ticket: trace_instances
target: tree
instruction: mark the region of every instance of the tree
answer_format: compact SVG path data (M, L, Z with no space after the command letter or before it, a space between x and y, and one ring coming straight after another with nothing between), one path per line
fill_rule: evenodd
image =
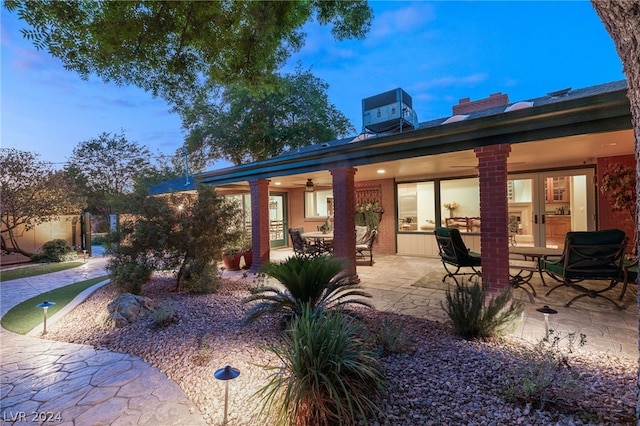
M58 220L61 215L70 214L79 214L83 207L83 202L63 173L51 169L49 164L38 160L38 155L30 152L7 148L0 148L0 184L1 214L1 250L6 253L19 253L30 258L33 254L20 248L16 236L17 232L28 231L42 223Z
M640 19L640 1L623 0L592 0L592 4L613 40L622 63L628 86L627 94L630 101L631 112L634 130L635 140L636 174L636 200L640 200L640 163L636 160L640 159ZM640 425L640 370L639 368L637 385L638 403L636 413L636 423ZM636 208L636 228L640 223L640 208ZM640 307L640 292L636 301ZM636 239L636 244L640 243L640 239ZM640 253L637 246L635 253ZM638 344L640 349L640 338Z
M105 132L96 138L80 143L74 150L66 170L67 175L81 188L87 198L90 211L106 217L110 214L122 210L127 206L126 195L132 193L137 179L143 179L154 171L149 159L151 154L147 148L135 142L128 141L123 133L119 134L111 134Z
M295 73L276 78L276 87L272 90L259 92L253 91L242 85L235 85L225 90L219 89L211 92L210 96L202 96L192 104L180 109L183 120L183 126L189 133L186 139L186 144L189 150L200 155L208 160L225 159L237 165L253 161L265 160L281 153L287 149L293 149L341 137L355 130L348 119L329 102L326 92L328 85L308 71L303 71L298 68Z
M314 18L323 25L333 24L333 36L339 40L354 37L362 39L370 27L372 12L366 1L229 1L187 1L171 2L151 0L102 2L46 0L30 2L5 0L5 7L27 22L32 28L22 30L24 37L31 40L38 49L45 49L61 60L67 69L77 71L84 79L94 73L104 80L135 85L176 105L196 92L205 84L226 84L242 82L251 87L258 87L270 80L274 72L294 52L304 45L303 25Z
M120 242L109 262L111 275L120 276L126 281L131 279L132 271L142 270L142 279L146 281L145 272L161 269L178 269L176 284L177 290L182 290L185 286L202 290L206 287L214 284L215 261L220 260L224 246L240 238L242 227L240 209L236 202L218 194L214 188L207 186L199 186L197 195L182 193L173 194L166 197L132 197L131 201L135 214L128 219L121 222L119 232L116 236ZM119 274L124 270L128 274Z

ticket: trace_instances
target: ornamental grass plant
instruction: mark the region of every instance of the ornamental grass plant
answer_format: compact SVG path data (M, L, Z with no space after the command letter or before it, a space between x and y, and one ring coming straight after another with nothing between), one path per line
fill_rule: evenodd
M449 288L446 292L446 304L441 304L448 316L453 329L456 334L466 339L483 338L490 338L505 334L514 328L523 311L524 307L521 301L512 299L511 288L509 287L487 302L487 296L486 291L479 282L475 281L473 284L456 287L453 291Z
M366 340L366 333L361 323L352 316L339 309L333 310L315 309L307 303L302 306L300 315L292 320L290 327L283 335L281 343L267 348L280 361L279 365L269 365L263 366L270 374L268 383L257 392L263 398L262 413L267 412L274 417L278 425L313 425L320 426L333 425L368 424L368 420L375 412L376 418L383 415L379 407L379 397L387 389L387 383L375 351Z

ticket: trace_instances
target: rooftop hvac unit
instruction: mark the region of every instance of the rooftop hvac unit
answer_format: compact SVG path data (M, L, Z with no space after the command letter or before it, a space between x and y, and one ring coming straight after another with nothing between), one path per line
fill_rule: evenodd
M412 110L412 99L403 89L399 88L370 97L362 100L363 120L363 128L374 133L379 133L408 128L414 129L418 127L418 121L416 113Z

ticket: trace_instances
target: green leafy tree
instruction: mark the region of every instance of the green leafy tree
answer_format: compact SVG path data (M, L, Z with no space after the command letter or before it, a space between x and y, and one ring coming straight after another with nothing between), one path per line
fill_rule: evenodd
M18 14L31 27L22 30L24 37L31 40L38 49L46 49L55 57L59 58L67 69L76 71L85 78L94 73L104 80L136 85L175 104L197 92L204 85L243 82L253 87L269 82L275 72L293 52L298 51L304 44L303 24L315 18L322 25L332 25L333 36L339 40L354 37L363 38L370 26L373 12L366 1L215 1L183 1L173 2L150 0L97 2L66 0L30 1L8 0L3 3L7 9Z
M59 219L61 215L72 214L79 214L84 206L83 200L63 173L52 170L49 164L38 159L38 155L31 152L8 148L0 148L0 189L1 209L1 248L4 253L19 253L29 257L34 254L20 248L17 238L19 232L32 230L37 225Z
M218 194L214 188L206 186L200 186L197 194L180 193L164 197L131 196L130 201L135 214L121 221L119 233L113 235L119 242L109 263L109 269L112 275L122 281L120 287L130 287L139 291L142 285L149 277L152 270L177 269L176 289L181 290L187 288L205 292L207 287L214 291L215 283L216 260L220 260L223 249L229 242L237 240L241 233L241 220L240 209L236 202ZM140 282L131 283L131 275L138 277Z
M183 127L189 132L185 142L190 151L198 153L207 160L225 159L236 165L271 158L288 149L293 149L341 137L355 130L348 120L328 99L326 92L328 85L308 71L303 71L298 68L295 73L276 78L276 85L272 90L254 91L242 85L233 85L225 90L219 89L206 96L200 96L194 103L179 110L183 118Z
M154 169L149 159L151 155L148 149L136 142L128 141L123 133L119 134L113 134L104 132L97 137L81 143L75 148L66 168L66 173L82 190L88 201L89 211L106 217L111 213L122 212L129 204L127 200L127 194L132 194L137 179L143 179L152 173Z

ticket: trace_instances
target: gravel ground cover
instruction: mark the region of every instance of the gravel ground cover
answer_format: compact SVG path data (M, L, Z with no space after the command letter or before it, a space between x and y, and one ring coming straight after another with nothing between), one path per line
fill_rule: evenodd
M506 397L509 381L520 383L526 379L531 365L531 344L510 337L494 341L466 341L453 335L449 325L399 314L362 309L365 320L372 324L381 320L389 321L412 338L409 348L401 353L384 356L381 362L389 381L389 390L380 403L386 418L374 419L375 425L580 425L635 424L636 386L637 363L627 358L589 352L588 345L569 356L565 369L572 376L571 382L560 381L557 385L569 384L555 404L540 410L524 402L510 402ZM209 424L222 424L224 405L224 384L213 377L215 371L228 365L238 368L242 374L229 384L229 425L254 425L271 424L265 414L260 414L261 400L256 391L267 382L267 373L259 366L275 363L274 356L263 347L277 341L279 334L279 318L264 318L249 326L243 324L244 308L240 301L249 294L249 284L226 280L218 294L194 295L171 292L175 282L170 277L157 276L144 288L144 295L153 299L157 306L169 307L176 312L176 321L165 327L156 327L151 317L145 317L123 328L111 330L102 326L107 304L118 293L108 284L49 329L48 339L93 345L97 347L139 356L165 373L180 386L201 411Z

